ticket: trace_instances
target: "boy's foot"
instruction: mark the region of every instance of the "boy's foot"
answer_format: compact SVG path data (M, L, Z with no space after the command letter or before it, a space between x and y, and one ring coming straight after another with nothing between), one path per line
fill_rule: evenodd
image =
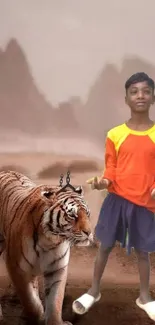
M147 313L148 317L154 321L155 321L155 301L151 301L143 304L143 302L142 304L139 297L136 301L137 306Z
M73 302L72 307L73 311L77 314L82 315L86 313L94 304L95 303L99 301L101 297L101 295L100 293L93 295L92 294L91 290L88 291L88 292L84 294Z

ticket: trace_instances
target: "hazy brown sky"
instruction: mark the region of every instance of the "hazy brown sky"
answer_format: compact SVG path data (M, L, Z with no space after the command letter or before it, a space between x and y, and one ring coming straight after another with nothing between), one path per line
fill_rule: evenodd
M79 95L84 99L86 98L89 88L93 83L106 62L115 62L120 65L122 57L126 54L137 55L150 61L155 63L155 47L154 43L155 19L155 0L150 0L146 1L142 0L37 0L0 0L0 46L4 48L9 39L13 37L17 39L23 48L31 65L33 74L37 83L45 94L54 104L61 100L65 100L72 95Z

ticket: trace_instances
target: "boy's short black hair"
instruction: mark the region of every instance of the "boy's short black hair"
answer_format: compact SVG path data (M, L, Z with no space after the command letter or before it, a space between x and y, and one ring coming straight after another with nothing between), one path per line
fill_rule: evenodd
M153 79L150 78L146 73L142 72L137 72L139 73L134 74L126 81L125 86L126 91L127 91L129 87L133 84L140 82L145 82L145 81L147 82L149 87L152 88L153 91L155 87L155 84L153 80Z

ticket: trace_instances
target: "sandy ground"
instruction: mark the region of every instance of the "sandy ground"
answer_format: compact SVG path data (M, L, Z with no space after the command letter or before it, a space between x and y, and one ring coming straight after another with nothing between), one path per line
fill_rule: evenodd
M102 282L102 298L85 316L79 317L72 314L71 307L72 301L87 290L90 285L93 270L93 266L96 253L96 248L89 247L87 248L72 248L71 257L69 267L67 285L63 311L64 319L72 320L73 324L85 325L89 324L96 325L104 324L107 325L143 325L154 324L147 317L144 312L138 309L135 304L135 300L138 295L138 277L136 261L134 253L128 258L125 251L117 245L110 256ZM49 171L49 178L38 178L38 173L47 167L52 165L56 162L63 161L66 170L70 161L74 162L74 167L79 164L74 160L78 158L74 156L63 157L49 154L17 154L8 154L0 155L0 168L8 165L14 167L11 169L17 169L21 168L28 175L34 179L37 183L58 184L59 178L59 171L56 171L57 176L53 178L53 172ZM19 300L10 287L10 283L4 263L1 257L0 264L0 289L2 305L5 318L5 324L24 325L25 321L20 317L22 309ZM103 198L103 193L96 192L89 189L85 183L86 179L96 174L99 175L102 168L102 161L97 161L98 165L95 170L83 171L77 172L77 166L74 170L71 179L73 185L83 185L84 187L86 200L88 201L91 210L92 220L92 228L96 223L98 214ZM151 286L152 293L155 297L154 287L155 281L155 257L152 253L151 258L152 265ZM85 159L84 165L86 165L87 159ZM78 159L84 159L79 156ZM88 166L91 165L89 161Z

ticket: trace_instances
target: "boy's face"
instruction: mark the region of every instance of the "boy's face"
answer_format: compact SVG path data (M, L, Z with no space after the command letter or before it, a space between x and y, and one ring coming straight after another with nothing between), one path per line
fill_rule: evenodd
M147 82L146 81L144 82L140 82L133 84L128 88L125 99L126 104L130 107L132 112L139 113L141 113L149 111L151 105L154 103L155 99L154 93L152 88L150 87L149 86Z

